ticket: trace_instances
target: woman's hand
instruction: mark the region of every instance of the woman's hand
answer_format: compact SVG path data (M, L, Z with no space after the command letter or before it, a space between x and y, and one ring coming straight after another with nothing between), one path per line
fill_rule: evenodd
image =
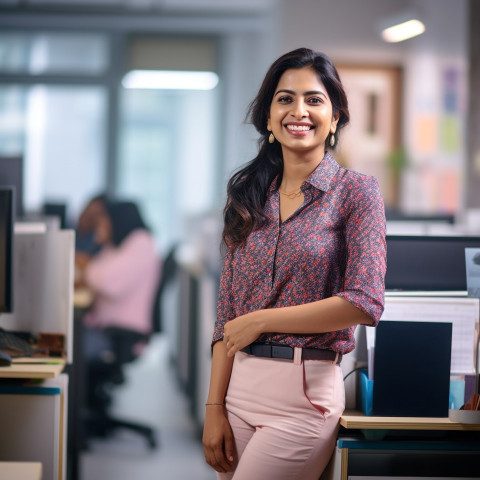
M234 440L232 431L229 423L226 417L223 405L207 405L204 425L203 438L204 453L206 461L216 472L224 473L233 471L233 465L235 460L234 455Z
M226 323L224 327L224 334L223 341L226 345L228 357L233 357L235 353L253 342L263 333L261 320L265 310L261 310L240 316Z

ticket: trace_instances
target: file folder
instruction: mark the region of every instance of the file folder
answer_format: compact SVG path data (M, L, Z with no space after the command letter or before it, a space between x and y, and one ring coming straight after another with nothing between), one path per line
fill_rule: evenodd
M374 360L373 405L373 415L384 416L432 417L447 417L449 405L450 371L452 336L452 324L448 322L381 321L377 327Z

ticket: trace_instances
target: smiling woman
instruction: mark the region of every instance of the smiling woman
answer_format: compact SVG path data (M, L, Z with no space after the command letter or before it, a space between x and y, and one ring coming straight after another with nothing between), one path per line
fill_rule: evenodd
M248 480L252 478L317 480L327 464L334 448L339 419L344 409L344 390L340 363L342 355L355 349L354 331L357 324L377 325L383 310L386 260L384 207L378 184L374 178L341 168L327 150L335 145L340 131L349 119L347 99L335 67L326 55L306 49L299 49L283 55L270 67L260 90L249 110L253 124L261 135L260 150L256 158L232 177L228 185L228 197L224 213L224 239L226 252L219 293L217 319L212 342L213 352L209 395L207 400L203 441L206 460L218 473L218 479Z

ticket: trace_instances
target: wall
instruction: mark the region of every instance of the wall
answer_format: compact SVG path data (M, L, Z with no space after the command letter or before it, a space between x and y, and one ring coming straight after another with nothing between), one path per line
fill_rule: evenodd
M381 21L408 7L404 1L363 0L359 1L339 0L335 2L311 0L302 0L295 2L284 2L278 36L281 40L277 48L278 53L302 46L307 46L325 52L337 63L347 64L394 65L402 68L404 77L401 106L403 114L401 142L406 149L410 166L404 171L400 202L401 209L412 212L455 212L463 208L465 184L463 172L466 168L465 139L466 135L468 54L468 0L414 0L409 2L426 24L425 34L398 44L388 44L382 41L379 34ZM450 105L445 107L446 96L450 96Z
M480 95L472 95L469 104L469 118L468 122L469 134L469 145L468 149L469 161L469 168L464 172L468 177L468 192L467 207L480 209L480 138L478 134L480 131ZM470 51L470 71L469 82L471 91L477 91L480 84L480 31L478 27L480 20L480 2L473 0L470 1L469 22L471 34L469 43ZM477 218L477 228L480 228L480 218Z
M466 188L464 174L467 165L466 146L466 125L468 94L467 78L468 74L468 46L467 1L451 2L447 0L418 0L417 4L421 5L429 31L408 45L404 60L403 133L404 143L407 149L410 164L404 175L402 208L407 211L459 213L464 209L464 192Z

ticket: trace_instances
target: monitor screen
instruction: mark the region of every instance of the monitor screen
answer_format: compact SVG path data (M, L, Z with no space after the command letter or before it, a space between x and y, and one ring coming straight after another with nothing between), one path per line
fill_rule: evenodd
M54 216L58 218L60 224L60 228L63 229L67 228L67 205L63 203L45 203L43 206L43 214L49 216Z
M387 271L385 281L386 290L413 291L467 291L466 279L465 248L480 248L480 237L456 236L405 236L387 235Z
M15 187L15 212L17 217L21 217L24 213L23 204L23 156L0 156L0 186L11 186Z
M0 187L0 313L11 313L13 310L13 242L14 220L14 192L16 190L12 187Z

